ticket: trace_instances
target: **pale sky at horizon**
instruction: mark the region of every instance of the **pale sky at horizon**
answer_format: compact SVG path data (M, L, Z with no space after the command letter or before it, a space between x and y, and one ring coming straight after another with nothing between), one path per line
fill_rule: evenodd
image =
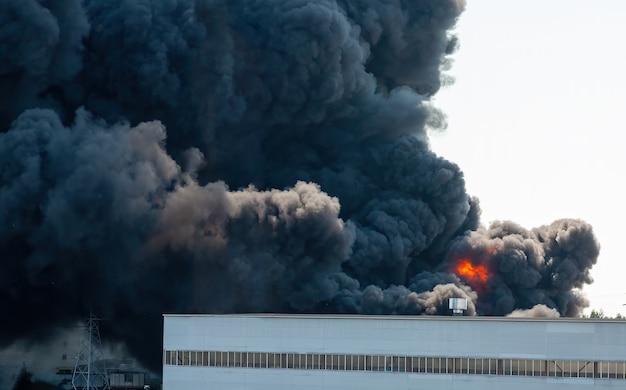
M439 91L433 101L448 117L448 129L442 133L430 133L432 148L438 154L458 164L464 172L468 191L480 199L483 223L498 220L511 220L527 228L544 225L561 218L579 218L591 223L601 246L600 257L592 272L595 282L583 290L591 302L590 309L602 309L607 315L626 314L626 284L622 275L626 269L622 264L621 237L622 221L626 219L626 211L622 206L622 170L626 163L626 153L621 150L622 137L620 131L626 115L622 108L626 86L626 55L620 44L626 33L626 0L603 0L596 2L573 0L525 1L467 0L466 10L460 19L456 30L461 46L453 56L455 63L447 73L457 79L454 84Z

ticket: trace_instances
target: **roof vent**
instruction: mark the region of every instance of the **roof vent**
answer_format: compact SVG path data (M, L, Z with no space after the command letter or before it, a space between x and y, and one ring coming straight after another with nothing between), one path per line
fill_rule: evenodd
M449 301L449 309L453 311L453 316L462 316L465 310L467 310L467 299L463 298L450 298Z

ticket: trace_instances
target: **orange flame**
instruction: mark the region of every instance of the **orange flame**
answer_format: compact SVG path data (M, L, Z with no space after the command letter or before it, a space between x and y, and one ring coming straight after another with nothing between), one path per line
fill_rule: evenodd
M462 259L459 263L456 268L457 273L462 276L466 277L471 282L486 282L492 275L488 268L483 265L479 265L475 266L467 259Z

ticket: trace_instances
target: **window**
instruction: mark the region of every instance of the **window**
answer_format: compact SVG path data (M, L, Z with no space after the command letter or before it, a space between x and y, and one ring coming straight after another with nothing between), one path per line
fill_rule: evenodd
M210 354L209 366L217 366L217 352L213 351L211 351Z
M232 351L188 351L166 350L163 354L163 365L219 367L266 368L287 369L311 369L353 371L407 372L439 374L492 375L521 376L540 376L574 378L603 378L626 379L626 361L595 361L505 359L462 357L430 357L387 355L318 354L250 352Z
M165 353L164 364L171 365L172 363L171 357L172 353L172 351L165 351Z
M626 379L626 362L615 362L615 371L614 369L615 374L615 378L622 379Z
M480 358L481 359L475 359L476 361L475 366L476 364L476 373L481 375L483 374L488 375L489 373L489 364L488 359L484 359Z
M529 360L523 360L523 367L524 373L523 375L527 376L531 376L534 374L533 371L533 362L535 361ZM521 371L521 365L520 367L520 373ZM522 375L521 372L520 375Z
M572 362L567 360L561 362L561 367L563 375L561 376L566 377L572 377L572 369L571 371Z
M389 356L380 356L379 358L379 362L380 370L383 371L392 371L391 367L392 363L392 358Z
M467 374L467 369L468 359L464 357L463 358L459 358L455 360L454 366L455 370L455 373L463 374Z
M327 368L331 370L337 370L338 359L337 355L328 355L328 366Z
M504 375L512 375L512 371L513 361L510 359L504 359L500 361L500 370L499 374Z
M365 357L365 369L369 371L373 371L374 369L374 357L369 355Z
M415 372L426 372L427 364L427 359L424 357L420 357L413 360L417 361L417 371Z
M406 370L406 358L402 356L400 357L394 357L394 363L395 371L405 372Z
M599 377L602 378L609 378L610 370L610 366L609 362L600 362L599 367L600 365Z
M357 358L358 362L357 363L357 369L360 370L365 370L365 356L359 355Z

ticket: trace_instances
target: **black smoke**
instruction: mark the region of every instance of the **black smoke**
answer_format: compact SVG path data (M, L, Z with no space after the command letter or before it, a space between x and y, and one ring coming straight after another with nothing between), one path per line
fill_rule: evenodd
M73 323L91 309L107 319L108 337L123 341L133 353L154 369L160 365L162 312L259 312L407 314L447 314L449 297L467 297L469 314L502 315L540 305L574 317L588 304L576 289L592 282L589 273L600 251L590 225L578 220L562 220L530 231L506 221L481 228L478 200L467 194L460 167L430 151L426 128L445 128L445 117L428 101L451 77L446 74L457 40L451 32L465 5L463 0L395 0L391 1L307 0L264 1L258 0L1 0L0 11L0 344L35 337L49 328ZM454 270L460 257L488 267L491 277L480 286Z

